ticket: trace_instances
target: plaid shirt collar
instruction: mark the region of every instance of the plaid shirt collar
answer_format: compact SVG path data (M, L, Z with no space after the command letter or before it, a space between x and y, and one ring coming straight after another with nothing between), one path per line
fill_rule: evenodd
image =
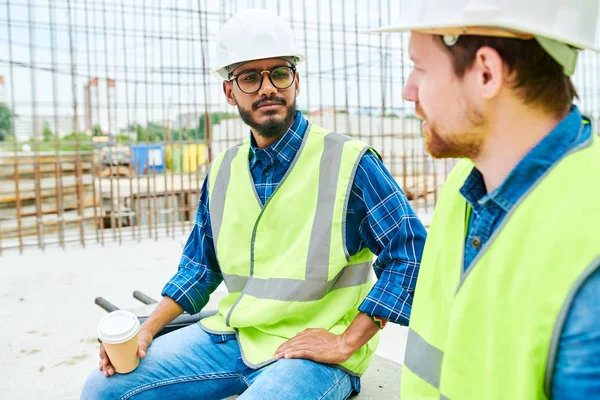
M301 112L297 111L294 121L290 127L280 139L272 145L263 149L257 147L254 138L250 131L250 167L253 167L256 162L261 159L270 160L278 159L283 166L288 166L294 158L298 150L300 149L305 132L308 125L308 121L303 116Z

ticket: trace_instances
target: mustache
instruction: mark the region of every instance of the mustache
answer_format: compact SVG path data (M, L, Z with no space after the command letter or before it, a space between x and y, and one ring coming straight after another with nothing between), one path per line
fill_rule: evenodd
M415 104L415 112L418 118L423 119L421 120L426 120L427 118L425 113L419 103Z
M287 101L283 98L277 97L272 97L268 98L262 98L252 103L252 109L255 110L259 107L264 103L269 102L274 103L272 102L278 103L285 106L287 105Z

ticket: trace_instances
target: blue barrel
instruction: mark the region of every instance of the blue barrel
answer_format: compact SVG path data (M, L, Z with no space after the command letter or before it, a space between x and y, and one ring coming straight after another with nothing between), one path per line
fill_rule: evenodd
M135 145L130 145L132 161L136 174L144 175L147 174L163 172L165 168L165 149L163 144L137 144Z

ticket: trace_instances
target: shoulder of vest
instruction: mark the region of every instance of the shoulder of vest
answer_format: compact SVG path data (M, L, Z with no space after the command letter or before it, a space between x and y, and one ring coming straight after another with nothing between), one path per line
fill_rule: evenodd
M588 172L593 173L597 173L597 169L600 168L600 137L592 132L589 140L582 144L575 150L565 157L563 161L582 163L586 163L591 168L584 168L586 169L579 172L584 173Z
M310 122L308 133L312 135L315 135L324 136L328 134L332 133L332 131L311 123Z
M596 193L600 197L600 186L596 185L590 185L589 182L595 182L600 174L600 138L592 134L590 140L575 149L561 160L548 172L548 176L543 179L540 183L549 180L559 186L561 192L568 191L584 191L589 194Z
M249 146L249 138L245 138L244 140L239 142L223 151L216 155L210 163L209 168L208 174L209 176L212 172L216 173L219 168L213 171L213 166L220 166L221 162L227 153L229 151L233 149L238 148L242 146Z
M349 145L356 150L361 151L366 148L372 149L369 145L357 139L352 138L352 137L335 132L331 130L328 130L317 125L311 124L309 134L314 135L323 136L327 136L331 135L337 138L339 143L346 145ZM374 151L375 154L380 158L381 158L378 153Z
M229 150L240 147L245 145L249 145L249 138L245 138L245 139L233 145L222 151L214 157L212 161L213 163L218 160L222 159Z
M469 159L464 158L459 160L457 164L453 167L448 176L446 180L445 186L453 185L457 185L462 186L462 185L474 167L474 163Z

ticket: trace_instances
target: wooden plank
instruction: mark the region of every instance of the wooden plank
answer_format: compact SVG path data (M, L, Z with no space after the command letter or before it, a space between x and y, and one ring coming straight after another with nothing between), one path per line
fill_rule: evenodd
M0 152L0 165L14 163L15 158L19 158L19 163L34 163L35 158L33 153L21 153L7 152ZM89 151L81 152L66 152L62 151L58 153L61 160L68 160L70 159L75 160L78 156L82 159L91 159L93 156L93 152ZM39 162L43 163L56 162L56 152L38 152L38 158Z
M0 180L15 180L15 171L14 164L10 166L6 166L0 167ZM35 169L33 165L27 165L23 166L19 164L18 170L19 176L23 179L33 179ZM46 175L54 174L56 171L56 164L40 165L40 173ZM76 165L75 163L61 163L60 171L68 173L74 173ZM84 172L90 172L92 167L91 162L83 162L82 164Z
M0 181L0 203L7 202L12 202L16 201L16 197L14 194L15 185L13 181L9 183ZM53 176L52 178L42 178L40 181L40 188L44 193L49 191L55 194L56 188L56 180ZM29 193L27 192L35 192L36 187L34 181L24 181L19 183L19 188L22 194L21 198L25 198ZM62 187L65 189L73 188L77 186L77 177L68 176L61 179ZM82 177L82 184L85 186L91 186L92 180L92 176L88 175Z
M42 205L42 215L59 214L54 199L49 199L52 200ZM68 200L63 202L64 206L63 212L77 210L77 198L74 196L68 196ZM27 217L36 215L36 209L35 205L21 206L21 217ZM6 219L11 217L16 218L17 216L15 208L4 208L0 210L0 218ZM84 209L85 208L94 206L94 199L92 194L88 193L83 204ZM50 206L50 208L43 206Z
M95 223L94 211L93 208L86 208L82 217L75 211L66 212L63 216L64 224L67 225L73 224L74 229L80 220L87 222L93 221ZM0 234L3 239L18 237L17 222L16 220L4 221L0 222ZM22 225L22 233L23 237L37 235L37 226L36 215L32 217L26 217L21 219ZM53 214L45 217L42 221L45 234L56 232L60 222L57 214Z
M17 198L15 194L13 193L9 195L3 195L0 192L0 209L5 208L12 208L16 202ZM23 204L35 200L35 192L30 190L31 191L21 192L20 195L20 200ZM50 198L55 198L57 194L55 189L46 189L41 192L41 196L43 199ZM77 194L77 187L74 185L67 187L63 187L62 192L63 195L72 194ZM91 184L87 184L83 187L90 189L84 192L91 192Z

